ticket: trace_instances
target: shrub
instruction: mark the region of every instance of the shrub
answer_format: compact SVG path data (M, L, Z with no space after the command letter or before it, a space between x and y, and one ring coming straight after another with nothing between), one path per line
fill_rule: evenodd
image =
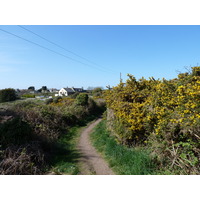
M53 103L53 99L51 98L46 100L45 101L46 106L47 105Z
M76 97L76 104L78 105L82 105L83 106L88 105L88 97L89 99L88 94L82 93L81 93Z
M17 99L16 93L14 89L9 88L7 89L0 90L0 103L3 102L13 101Z
M64 113L62 117L62 118L64 122L65 123L67 124L65 125L71 126L76 125L78 121L77 117L74 115L68 112L69 113Z
M31 135L32 131L30 127L27 123L23 121L19 118L15 118L13 119L8 121L4 123L0 124L0 137L1 145L6 146L12 144L22 144L27 142L30 141L31 137Z
M62 97L60 96L56 97L53 99L54 104L55 103L57 103L61 101L62 99Z
M43 174L45 170L50 166L55 156L60 150L63 151L63 149L60 149L59 142L63 136L69 139L71 138L69 128L76 125L85 125L86 122L96 108L96 103L92 100L90 100L89 104L84 105L77 105L76 100L68 98L63 98L59 97L52 103L47 105L41 102L33 101L24 101L9 105L9 110L4 111L0 111L0 174ZM64 151L65 158L73 152Z
M75 94L70 95L70 98L75 99L76 99L76 97L81 93L78 92L73 93Z
M153 77L148 80L143 78L137 81L134 76L130 75L126 83L121 83L112 89L105 92L105 96L108 108L113 111L114 116L111 120L110 125L114 130L118 142L130 145L139 144L148 145L166 163L174 169L181 169L185 174L199 173L200 165L200 146L199 142L200 134L200 104L199 100L200 82L200 77L199 75L200 67L193 67L191 73L179 74L178 78L171 80L155 80Z
M2 161L1 159L0 166L0 174L5 175L30 175L34 174L35 175L44 173L41 167L41 165L44 169L45 163L44 158L44 154L39 144L35 142L33 142L28 144L19 146L13 145L10 146L6 148L3 152Z

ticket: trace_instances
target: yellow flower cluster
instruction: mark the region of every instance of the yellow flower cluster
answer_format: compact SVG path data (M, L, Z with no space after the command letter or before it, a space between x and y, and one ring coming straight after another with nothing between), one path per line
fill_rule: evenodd
M112 109L116 118L129 132L128 137L125 132L119 131L119 138L131 140L135 140L137 139L145 141L150 134L163 135L169 133L174 135L182 133L187 134L189 132L197 130L196 127L200 126L200 67L192 67L192 73L179 74L178 78L171 80L155 80L153 77L148 80L143 78L137 81L134 76L128 75L129 79L125 83L121 83L112 89L105 92L105 97L108 108ZM131 137L129 136L131 131Z

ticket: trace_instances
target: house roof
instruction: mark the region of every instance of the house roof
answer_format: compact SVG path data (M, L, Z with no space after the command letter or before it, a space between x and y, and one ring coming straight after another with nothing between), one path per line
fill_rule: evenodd
M75 91L83 91L83 88L73 88L75 87L71 88Z
M70 88L64 88L67 92L71 92L74 93L74 90Z

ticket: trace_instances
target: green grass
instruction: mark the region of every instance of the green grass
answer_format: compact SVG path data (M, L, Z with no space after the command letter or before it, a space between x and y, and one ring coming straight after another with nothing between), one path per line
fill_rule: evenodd
M69 129L66 134L63 135L56 144L56 145L54 148L54 155L52 160L50 172L57 174L75 175L79 173L78 160L80 156L79 152L76 149L77 144L79 137L81 129L81 127L73 127Z
M143 149L138 147L136 148L128 148L122 145L118 144L117 143L114 138L110 136L108 131L106 130L106 126L105 121L103 121L99 124L98 124L94 131L91 135L91 139L93 144L98 151L102 153L103 157L107 160L110 166L116 174L123 175L143 175L156 174L155 171L155 167L152 159L147 151Z
M82 131L90 122L96 118L93 116L85 119L84 123L80 124L82 125L72 127L68 130L66 132L56 143L53 149L53 157L51 160L51 169L47 171L52 172L55 174L61 175L65 174L66 175L76 175L80 173L81 166L79 160L81 156L79 151L77 150L77 146L79 141L80 135Z

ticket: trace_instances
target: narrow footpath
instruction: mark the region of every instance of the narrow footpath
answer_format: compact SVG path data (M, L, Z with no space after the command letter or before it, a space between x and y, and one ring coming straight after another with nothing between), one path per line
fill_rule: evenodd
M94 127L103 119L98 119L83 130L81 134L79 143L78 148L81 154L80 163L81 167L81 171L80 175L114 175L113 171L111 170L106 162L96 150L92 145L90 141L90 133L93 131Z

